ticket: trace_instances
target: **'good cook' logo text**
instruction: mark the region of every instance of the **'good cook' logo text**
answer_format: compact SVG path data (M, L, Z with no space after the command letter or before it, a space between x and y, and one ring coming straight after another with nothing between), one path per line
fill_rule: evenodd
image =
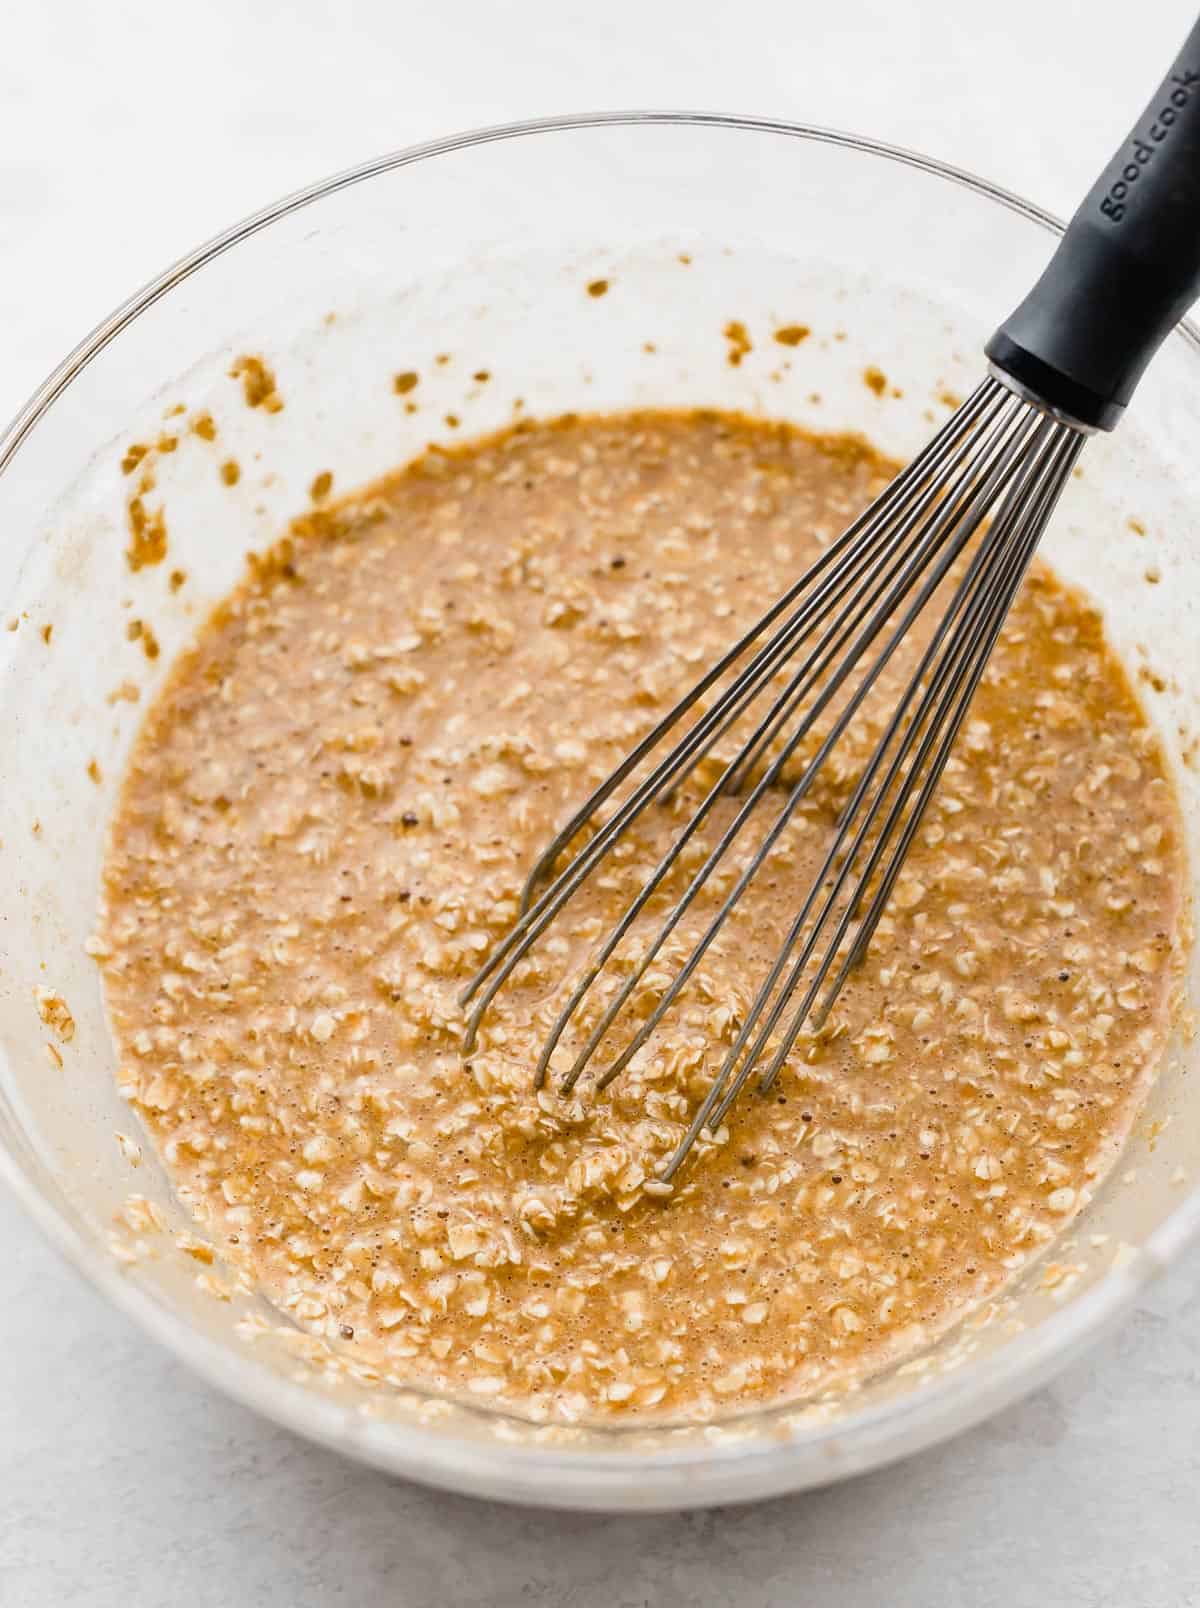
M1187 104L1200 80L1200 73L1186 69L1173 75L1167 82L1172 86L1167 103L1157 113L1144 138L1139 134L1134 137L1129 158L1121 168L1120 175L1110 187L1100 204L1100 211L1113 222L1119 221L1125 214L1130 189L1136 184L1157 153L1157 149L1168 137L1182 110Z

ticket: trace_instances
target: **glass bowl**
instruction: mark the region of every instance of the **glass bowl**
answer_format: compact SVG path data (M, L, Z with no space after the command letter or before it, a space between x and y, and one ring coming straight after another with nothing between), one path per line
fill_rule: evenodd
M49 378L0 440L1 701L6 775L0 798L0 1160L4 1174L68 1259L112 1299L215 1385L284 1425L387 1470L466 1492L551 1506L652 1509L724 1503L815 1485L882 1464L962 1428L1035 1386L1089 1341L1194 1234L1200 1221L1200 1052L1177 1033L1138 1131L1089 1209L1043 1264L925 1354L837 1399L751 1412L712 1427L547 1428L444 1400L377 1387L329 1366L321 1342L286 1328L251 1291L220 1288L175 1242L190 1226L148 1142L136 1167L137 1122L118 1097L98 975L87 953L107 821L137 722L175 654L244 567L305 504L318 471L346 491L436 442L491 430L515 415L658 404L711 404L786 417L811 428L861 430L891 454L909 455L982 371L981 343L1043 266L1058 225L1031 206L941 164L840 133L752 119L659 113L585 117L489 129L386 156L271 206L179 262L114 313ZM1088 587L1136 673L1177 768L1194 869L1199 865L1200 543L1194 538L1200 346L1186 327L1168 340L1117 437L1091 443L1046 543L1058 570ZM231 361L252 353L272 370L283 407L249 406ZM74 1037L61 1043L40 1016L37 989L57 990L74 1015ZM797 345L773 338L788 324L812 331ZM133 444L149 449L141 467L125 473ZM152 559L161 511L167 556ZM149 465L155 484L129 505Z

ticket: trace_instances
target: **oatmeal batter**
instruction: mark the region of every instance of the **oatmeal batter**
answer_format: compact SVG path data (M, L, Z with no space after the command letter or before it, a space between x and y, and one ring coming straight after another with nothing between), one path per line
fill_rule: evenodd
M1180 823L1159 748L1088 603L1039 566L1024 586L874 945L820 1034L802 1036L768 1101L745 1095L725 1128L697 1150L667 1204L643 1187L678 1141L787 927L877 733L881 705L866 713L672 1013L623 1077L600 1097L532 1093L532 1066L569 981L683 822L695 797L666 800L503 990L464 1064L458 992L514 916L523 875L570 810L880 487L890 470L860 443L709 412L564 419L426 457L367 494L304 519L219 611L152 710L133 757L108 856L100 945L124 1089L157 1139L182 1196L218 1246L301 1325L411 1381L551 1419L634 1413L698 1416L848 1382L921 1345L1038 1252L1086 1200L1133 1121L1159 1050L1181 943ZM648 1012L732 882L737 860L715 878L632 1004ZM619 964L563 1044L578 1045L619 980Z

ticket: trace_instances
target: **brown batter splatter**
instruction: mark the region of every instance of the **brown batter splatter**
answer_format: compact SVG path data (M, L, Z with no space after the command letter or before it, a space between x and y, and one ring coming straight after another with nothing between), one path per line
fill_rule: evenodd
M284 401L278 391L274 374L261 357L253 355L244 355L236 358L229 371L230 378L241 378L244 399L250 408L262 407L267 413L277 413L284 407Z
M146 658L152 661L158 658L160 650L156 636L149 624L136 618L129 621L126 628L127 640L139 643Z
M76 1028L75 1019L64 997L55 989L39 986L35 990L35 999L40 1019L55 1032L60 1041L68 1043L74 1039Z
M724 327L723 334L729 345L727 360L730 366L739 367L744 358L753 348L745 325L741 321L731 320Z
M126 552L126 559L130 570L136 573L143 568L160 563L167 554L167 530L164 510L160 508L152 510L147 509L143 495L139 493L130 499L127 508L127 521L131 540Z

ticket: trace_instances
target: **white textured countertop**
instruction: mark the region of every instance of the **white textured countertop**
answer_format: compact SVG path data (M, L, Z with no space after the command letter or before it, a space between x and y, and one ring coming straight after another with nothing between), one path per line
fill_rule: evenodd
M390 1481L301 1442L212 1393L107 1307L55 1258L7 1195L0 1194L6 1299L0 1305L0 1608L130 1608L171 1603L193 1608L554 1604L563 1608L761 1608L813 1602L824 1608L993 1608L1183 1608L1200 1602L1200 1254L1175 1269L1119 1331L1042 1393L937 1451L832 1490L741 1509L675 1517L601 1519L507 1510ZM749 0L721 9L682 0L527 0L519 7L479 0L439 8L378 0L218 0L188 7L147 0L51 0L7 10L0 68L0 413L10 412L79 335L131 289L196 241L278 194L377 151L464 126L566 110L651 104L768 113L857 129L947 158L1064 212L1120 135L1192 19L1188 0L1162 0L1134 11L1111 0L1008 0L1003 6L947 8L943 0L844 0L822 7Z

